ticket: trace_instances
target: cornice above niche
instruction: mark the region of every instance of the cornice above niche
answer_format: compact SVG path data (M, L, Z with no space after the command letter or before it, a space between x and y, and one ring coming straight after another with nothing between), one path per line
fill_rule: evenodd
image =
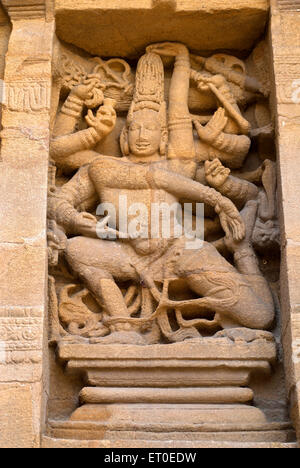
M46 13L47 0L2 0L3 5L7 10L9 15L12 20L19 20L28 19L41 18L45 17Z
M121 57L138 58L148 43L164 41L178 41L184 43L192 50L211 53L209 52L217 50L241 51L251 49L264 32L268 17L269 5L269 0L210 0L82 0L55 0L55 12L58 37L66 42L81 48L94 55L105 57L117 56Z

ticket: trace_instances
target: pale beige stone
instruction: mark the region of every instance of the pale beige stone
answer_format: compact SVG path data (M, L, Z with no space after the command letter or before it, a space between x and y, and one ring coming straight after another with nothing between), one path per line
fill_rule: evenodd
M292 307L297 307L300 303L300 293L299 289L300 273L300 242L287 239L287 244L283 250L283 254L286 258L287 274L289 281L289 296L290 302Z
M202 50L231 49L249 49L253 44L255 39L263 33L267 18L268 0L252 0L251 3L245 0L223 1L180 0L164 2L159 1L154 4L157 8L153 8L153 0L132 0L124 2L107 0L98 1L96 6L94 0L85 0L77 1L75 5L71 0L55 0L55 11L58 36L67 42L82 48L95 55L110 56L137 57L149 43L167 40L185 42L191 49L199 50L199 43ZM89 40L89 34L93 30L93 41ZM221 29L222 35L218 34Z
M106 97L106 86L93 75L82 74L81 84L77 84L75 71L71 91L58 113L53 132L50 153L58 168L67 173L77 168L78 172L60 190L54 186L49 201L49 217L52 228L51 237L59 241L58 251L62 250L73 273L80 276L86 289L71 296L77 285L67 285L61 292L56 308L61 322L71 334L89 338L93 342L147 344L159 342L161 333L170 343L200 336L196 329L213 330L240 327L267 330L272 326L274 319L274 306L269 287L259 270L254 249L256 227L264 232L264 222L275 219L276 176L272 163L267 160L260 172L266 192L260 191L254 184L231 176L231 169L241 168L250 148L250 124L243 116L234 91L229 84L230 80L246 92L261 86L248 76L242 62L226 55L214 56L207 60L192 56L184 44L168 42L148 46L137 67L133 97L125 125L120 136L122 159L98 155L94 147L112 132L117 120L116 101ZM174 226L167 240L153 214L153 203L163 199L169 206L183 199L205 204L216 212L226 236L221 242L234 257L235 271L214 246L206 242L194 252L175 231ZM98 223L92 212L100 202L115 206L115 217L122 213L121 194L129 205L135 202L145 205L147 221L146 232L141 232L146 220L140 221L140 231L135 234L124 234L125 229L118 220L114 228L107 226L109 217ZM202 126L204 115L190 115L188 98L191 80L195 83L205 105L204 95L211 100L214 111L206 126ZM180 285L196 293L197 300L171 300L168 289L180 290ZM175 59L167 101L165 94L165 72L162 58ZM95 316L82 301L90 292L102 308ZM257 336L249 330L231 333L232 340L253 341ZM187 321L183 315L188 306L199 308L198 320ZM173 332L168 315L169 308L174 309L179 330ZM194 141L193 126L199 138L205 163L200 158ZM205 307L214 311L214 319L210 322L199 311ZM192 60L202 62L207 74L192 69ZM127 294L123 297L118 283L132 282ZM88 128L77 131L85 112L85 106L89 109L84 118ZM198 181L197 162L205 180L206 186ZM115 242L106 242L107 234L116 236ZM221 271L225 273L228 283L213 289L223 283ZM161 293L154 282L164 286ZM73 310L81 311L73 320ZM244 71L236 76L236 67ZM265 209L264 220L259 215ZM239 215L237 206L244 208ZM153 236L153 228L157 230L157 236ZM80 206L85 206L85 212L81 212Z
M92 387L83 389L80 395L81 402L90 404L109 403L167 403L171 401L174 403L213 403L218 402L223 403L232 402L232 394L236 390L230 387L214 388L205 387L199 388L186 388L172 389L155 388L151 389L106 387L108 388ZM253 392L249 389L245 388L241 388L236 391L236 401L242 403L246 403L253 400Z
M279 0L272 2L271 31L271 43L273 50L276 91L277 102L275 103L276 107L278 135L278 143L280 180L282 193L281 210L282 228L283 234L282 238L284 246L281 283L282 289L283 339L287 385L293 421L299 431L299 403L297 389L299 379L298 350L299 331L298 318L300 265L299 260L299 170L299 105L300 39L299 34L300 16L297 12L297 2L293 1Z
M43 308L44 304L45 288L45 281L44 276L46 261L45 249L25 244L3 243L0 246L0 255L1 273L2 279L0 289L1 293L0 300L0 306L26 306L39 307Z
M203 1L197 0L77 0L2 0L6 11L0 10L0 78L5 78L0 162L0 408L0 447L38 446L51 447L174 447L295 448L295 437L283 395L285 382L292 421L299 435L300 295L299 179L300 21L296 0L272 0L270 42L261 41L268 19L270 3L266 0ZM134 238L109 242L97 239L94 207L102 201L116 204L121 193L132 201L150 204L152 200L205 202L205 235L209 240L201 250L187 254L182 240L166 243L160 232L156 243L148 236L143 244ZM283 258L281 266L281 312L276 294L278 289L280 229ZM280 342L280 322L286 371L283 378ZM277 179L274 141L276 140L279 159ZM49 288L49 321L47 317L47 284ZM97 229L109 230L104 219ZM54 38L55 27L59 38L67 42L62 44ZM277 215L278 200L281 212L281 227ZM45 214L49 194L48 222ZM47 282L47 252L50 276ZM52 351L47 350L47 332Z
M50 153L53 165L49 203L49 247L51 272L50 289L51 344L59 343L59 358L67 362L66 373L84 375L88 386L81 391L83 406L74 411L68 421L49 421L48 431L55 437L105 438L108 430L155 432L159 426L164 438L168 430L189 432L188 420L205 422L221 421L228 433L230 424L236 423L235 431L242 431L244 421L252 421L251 431L263 431L267 416L260 408L237 404L252 398L252 390L244 388L259 371L267 378L276 357L272 334L264 332L273 326L275 310L268 284L258 265L255 249L264 252L279 245L279 228L276 212L277 189L275 164L266 158L263 148L269 145L271 159L273 129L267 103L270 90L266 46L256 47L247 63L229 54L215 54L205 58L190 53L189 46L200 53L206 42L199 33L194 36L199 45L192 47L190 37L180 43L139 44L135 32L137 70L118 58L114 63L115 70L127 70L122 77L111 72L112 61L95 60L100 64L96 69L88 56L76 56L75 49L57 44L55 58L55 95ZM206 244L198 251L187 254L180 242L167 244L153 242L148 231L144 245L132 237L123 243L120 223L107 227L107 218L97 225L94 209L99 202L113 203L119 211L118 198L120 194L126 195L130 202L146 202L148 213L151 200L163 199L169 203L183 199L205 203L216 210L227 239L215 243L225 256L230 252L234 254L234 264L224 261L215 248ZM76 22L77 31L86 26L86 13L93 11L108 18L112 37L114 33L112 16L122 11L111 3L109 9L85 2L57 8L56 15L59 36L92 53L88 30L76 37L90 43L74 42L72 21ZM122 25L126 25L126 37L130 39L130 14L145 9L145 16L160 14L160 25L167 13L173 10L174 21L187 4L172 1L156 2L146 11L145 6L127 8ZM261 166L249 172L242 172L247 156L255 158L250 146L250 138L258 142ZM214 21L202 28L207 32L217 25L217 16L226 13L227 5L213 4L209 12L214 12ZM241 109L257 101L253 110L256 128L252 131ZM65 259L74 277L61 279L55 267L65 268ZM210 321L194 308L202 305L216 313ZM184 300L175 298L184 284L197 295L195 300L187 291ZM108 72L118 83L119 93L112 95L113 83L107 81ZM117 240L110 242L97 239L101 234L116 234ZM215 221L205 220L207 232L214 229ZM122 40L109 41L119 46L117 55L122 56ZM170 406L165 406L165 389L169 388ZM239 6L240 19L250 8ZM221 285L225 279L226 286L211 290L211 283ZM191 411L179 404L184 400L192 406ZM119 131L121 155L115 147ZM168 316L170 308L176 309L174 319ZM156 27L154 41L160 40L160 33ZM215 405L203 407L212 397ZM164 27L164 33L174 40L171 32ZM186 11L192 11L196 4L192 1ZM285 418L284 412L277 411L279 418ZM160 253L161 264L153 256ZM98 153L105 148L109 156ZM143 409L133 407L138 401ZM131 286L120 286L130 280ZM177 410L177 426L173 419ZM177 347L166 343L179 342ZM124 123L124 111L129 111ZM210 41L211 49L218 47ZM109 53L102 49L101 56ZM56 180L54 164L58 170ZM159 405L154 411L153 402Z
M39 434L34 431L33 408L34 400L34 396L32 388L30 385L12 384L0 384L0 424L1 428L0 437L0 448L36 448L39 444Z
M46 372L46 368L43 364L44 327L46 306L46 270L47 266L46 237L46 219L50 105L52 46L54 30L53 21L46 22L45 14L49 15L43 0L17 2L8 0L3 3L13 24L6 55L4 72L5 94L3 98L2 115L0 176L2 189L0 199L1 227L0 242L1 285L0 292L0 323L1 347L0 380L7 383L3 383L0 390L1 422L0 443L1 447L39 447L41 428L43 424L42 405L43 384L42 379Z
M251 448L278 449L288 448L293 449L298 448L297 443L285 443L275 442L271 443L265 442L244 442L246 443L238 442L215 442L207 441L200 443L192 441L182 441L178 440L174 441L164 441L163 443L149 440L143 440L133 441L127 440L123 442L121 441L114 441L104 440L100 441L74 440L58 439L47 437L43 437L42 448L100 448L104 449L117 448L167 448L205 448L205 449L209 448L213 449L218 448L229 449L236 448L240 449L243 448L247 449Z

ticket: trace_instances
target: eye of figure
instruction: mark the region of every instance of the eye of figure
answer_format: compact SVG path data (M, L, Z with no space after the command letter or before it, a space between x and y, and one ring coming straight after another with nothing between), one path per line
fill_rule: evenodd
M150 124L146 124L145 127L148 131L149 130L153 131L158 129L157 125L156 125L153 123L148 123Z
M130 126L130 130L135 131L135 130L139 130L141 127L141 125L137 124L133 124Z

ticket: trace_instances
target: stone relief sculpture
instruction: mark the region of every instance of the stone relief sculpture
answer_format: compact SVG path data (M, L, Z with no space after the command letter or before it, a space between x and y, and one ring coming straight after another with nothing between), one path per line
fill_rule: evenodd
M234 340L251 341L261 337L268 339L275 315L272 293L259 267L256 251L277 247L279 234L276 215L276 176L273 162L265 156L255 168L245 166L252 142L259 141L271 146L272 127L270 121L252 131L249 115L258 101L262 103L269 93L261 79L249 75L245 62L229 55L217 54L208 58L191 55L185 45L172 43L150 45L138 63L133 87L133 72L124 60L106 62L96 58L96 67L88 72L79 66L71 66L66 57L62 94L67 96L57 114L53 131L51 146L52 167L49 200L49 254L51 273L49 287L51 342L63 340L107 344L133 344L142 345L174 342L224 336ZM195 202L204 204L205 219L204 224L205 240L199 249L186 249L186 231L180 236L175 235L178 220L174 210L170 238L163 237L159 225L155 237L151 230L153 214L152 204L182 205L187 202L194 207L194 221L196 221ZM121 157L115 154L99 154L97 145L112 136L125 111L127 116L120 138ZM128 213L128 220L138 225L139 236L125 231L119 222L124 197L129 205L140 203L147 208L146 213ZM99 203L116 207L116 221L97 211ZM58 171L56 182L54 165Z
M166 0L119 2L80 2L41 0L3 0L1 11L2 130L1 135L2 216L5 221L1 230L0 378L0 446L65 447L104 447L111 453L116 448L163 448L242 447L295 448L299 425L298 364L300 353L297 278L298 273L297 174L299 75L296 4L290 0L238 2L233 6L217 0L209 2ZM48 272L48 308L45 302L45 266ZM47 206L48 250L44 245ZM278 223L277 201L281 215Z

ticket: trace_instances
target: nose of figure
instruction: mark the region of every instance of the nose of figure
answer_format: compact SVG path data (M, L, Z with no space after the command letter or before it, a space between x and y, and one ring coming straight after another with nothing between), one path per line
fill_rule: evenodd
M143 142L144 140L146 143L147 139L147 136L146 131L144 127L145 126L141 126L140 128L139 135L139 141Z

